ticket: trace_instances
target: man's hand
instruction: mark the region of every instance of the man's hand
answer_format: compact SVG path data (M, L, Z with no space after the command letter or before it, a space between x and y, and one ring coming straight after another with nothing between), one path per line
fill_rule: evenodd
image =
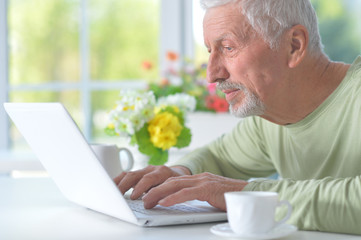
M187 168L179 166L171 167L171 168L164 166L149 166L138 171L130 172L123 172L118 176L114 180L114 181L122 193L123 194L133 187L133 191L130 198L134 200L139 198L144 193L148 192L152 188L161 184L169 178L174 177L185 175L187 174L190 175L191 173Z
M191 200L207 201L211 205L222 210L226 211L226 205L224 197L224 192L240 191L248 184L246 181L227 178L209 173L203 173L195 175L176 177L171 177L162 184L153 188L143 197L145 208L151 208L159 204L163 206L170 206Z
M133 172L123 173L114 179L115 182L123 194L133 186L134 189L130 199L138 199L143 193L147 193L143 197L145 208L152 208L158 204L165 206L169 206L191 200L195 200L206 201L213 206L225 211L226 207L224 196L224 192L236 191L240 191L248 184L246 181L227 178L209 173L205 173L194 175L190 175L190 171L186 168L182 167L174 167L170 168L165 166L148 166L147 168Z

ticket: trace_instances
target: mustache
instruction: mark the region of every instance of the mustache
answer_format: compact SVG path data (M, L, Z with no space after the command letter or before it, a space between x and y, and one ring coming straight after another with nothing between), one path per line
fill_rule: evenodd
M238 89L243 90L243 91L247 90L245 86L239 83L235 83L223 81L224 82L217 82L216 84L216 88L219 90Z

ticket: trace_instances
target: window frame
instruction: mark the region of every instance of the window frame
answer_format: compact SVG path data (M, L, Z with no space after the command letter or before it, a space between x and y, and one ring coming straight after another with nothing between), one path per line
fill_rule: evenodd
M0 102L2 103L7 101L8 97L8 65L9 67L8 60L8 40L7 17L7 0L3 1L0 1ZM8 149L9 145L9 124L8 119L3 106L1 106L0 109L0 149Z
M21 90L24 91L33 91L50 90L54 91L73 90L78 90L81 95L81 106L83 110L84 118L84 123L83 134L88 141L92 140L91 131L91 92L98 90L107 90L124 88L135 89L143 89L148 85L143 81L138 81L122 79L122 81L108 82L102 82L90 78L89 55L89 21L87 9L87 0L81 0L79 8L79 43L81 74L79 83L62 83L60 82L39 84L33 85L25 84L14 86L9 85L9 55L8 32L8 18L9 0L0 1L0 101L1 105L9 100L9 92ZM161 0L160 5L160 44L159 55L161 69L165 66L164 57L167 51L171 50L179 53L181 57L193 57L193 47L192 10L192 0ZM12 170L39 170L43 169L36 159L17 159L9 153L10 147L10 140L9 131L10 123L3 106L0 106L0 173L9 172Z

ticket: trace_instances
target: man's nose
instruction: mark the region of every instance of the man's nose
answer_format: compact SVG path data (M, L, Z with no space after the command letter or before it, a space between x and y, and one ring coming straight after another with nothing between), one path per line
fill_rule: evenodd
M215 54L211 53L209 57L207 68L207 81L210 83L218 82L223 81L229 78L229 74L221 58Z

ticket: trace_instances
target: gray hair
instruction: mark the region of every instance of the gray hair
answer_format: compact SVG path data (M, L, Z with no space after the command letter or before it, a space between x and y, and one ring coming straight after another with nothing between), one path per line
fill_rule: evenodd
M201 6L206 10L215 7L231 3L238 3L242 14L245 16L249 23L253 28L273 50L279 49L279 38L284 32L286 30L298 24L305 26L309 33L309 44L308 49L312 55L317 55L323 53L323 46L321 42L321 38L319 33L317 17L314 9L309 0L201 0Z

